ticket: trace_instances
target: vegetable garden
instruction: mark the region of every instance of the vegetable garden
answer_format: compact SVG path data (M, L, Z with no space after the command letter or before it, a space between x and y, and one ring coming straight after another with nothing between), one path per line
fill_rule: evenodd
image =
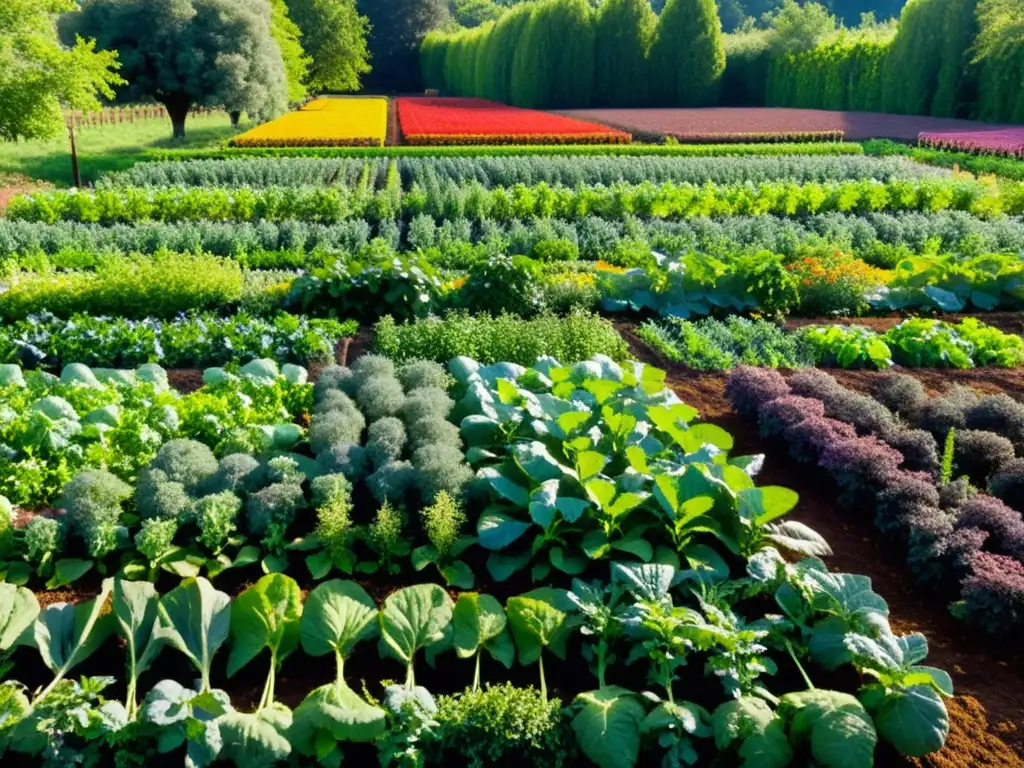
M143 163L104 177L91 189L37 191L11 200L0 225L0 756L21 765L455 766L822 766L1018 764L1021 669L1012 649L1024 631L1024 322L1024 171L1009 157L998 176L963 172L953 153L829 142L688 149L660 146L366 148L273 150L305 135L268 123L234 149ZM422 99L399 99L399 118L408 143L588 140L586 129L537 112L482 109L467 124ZM353 141L381 144L385 124Z

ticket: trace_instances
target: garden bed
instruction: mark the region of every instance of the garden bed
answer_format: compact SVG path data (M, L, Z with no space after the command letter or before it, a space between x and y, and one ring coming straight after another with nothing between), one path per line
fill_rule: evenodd
M921 765L941 767L1024 765L1024 704L1019 693L1024 687L1024 673L1019 648L1012 644L1000 646L979 636L951 616L942 602L915 588L900 553L887 546L873 526L871 514L858 519L837 507L835 485L823 470L807 471L758 436L756 425L737 416L724 393L728 372L714 373L687 370L662 359L642 342L627 324L619 326L635 357L668 370L667 385L704 417L726 428L736 439L736 451L742 454L763 452L768 457L761 477L765 482L795 489L801 496L794 518L818 531L832 544L834 555L828 561L831 568L861 573L870 577L874 588L887 599L891 609L893 626L904 632L920 631L929 638L930 659L952 672L957 696L949 704L951 731L945 749L920 761ZM939 391L943 384L963 383L987 392L1019 393L1024 390L1024 378L1019 371L944 371L918 369L906 371L922 381L929 390ZM865 391L875 371L834 371L837 380L850 387Z
M882 138L916 141L920 133L928 131L961 132L978 132L978 123L954 119L873 113L777 108L706 108L702 109L657 108L653 109L588 109L559 111L558 114L605 124L631 133L637 141L659 140L671 135L683 141L692 136L708 141L716 135L755 134L800 135L808 133L834 131L843 133L846 140L853 141Z

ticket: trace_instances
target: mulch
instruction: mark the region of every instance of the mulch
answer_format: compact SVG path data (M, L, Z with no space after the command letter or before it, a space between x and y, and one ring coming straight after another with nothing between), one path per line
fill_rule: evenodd
M611 127L630 132L637 141L672 135L683 139L687 136L706 136L716 134L820 132L827 131L843 131L847 140L855 141L876 138L916 141L920 132L931 131L956 131L973 132L1002 129L1006 126L986 125L971 121L920 116L780 108L705 108L701 109L654 108L650 109L589 109L558 111L562 115L602 123Z

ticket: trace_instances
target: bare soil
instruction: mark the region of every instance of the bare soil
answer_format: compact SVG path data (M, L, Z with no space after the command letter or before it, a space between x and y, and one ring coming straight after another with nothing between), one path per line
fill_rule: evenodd
M630 132L637 141L660 140L669 135L684 140L688 136L709 136L717 134L843 131L846 139L854 141L875 138L886 138L916 142L919 133L927 131L954 131L975 132L1002 129L1006 127L955 119L859 112L848 112L778 108L706 108L702 109L657 108L653 109L588 109L561 111L557 114L605 124L610 127Z
M930 651L928 663L947 670L952 676L957 694L948 704L952 730L942 751L911 763L932 768L966 768L970 766L1024 766L1024 665L1018 643L1000 643L972 632L969 626L951 617L942 598L916 587L905 563L904 554L887 546L874 529L872 515L857 516L836 505L837 492L831 479L823 471L809 470L792 462L782 451L758 437L756 426L735 415L724 393L728 372L698 372L670 363L648 347L627 324L618 326L636 358L667 370L667 384L687 403L699 409L701 417L725 428L736 438L736 454L763 453L768 457L758 482L792 488L800 494L800 504L792 517L819 531L830 543L835 553L828 563L839 570L864 574L872 578L873 588L887 600L891 610L891 623L896 632L923 632L928 638ZM1024 391L1024 374L1016 370L948 371L910 369L906 370L936 393L955 383L968 384L982 390L1020 396ZM875 371L831 371L844 385L867 391Z

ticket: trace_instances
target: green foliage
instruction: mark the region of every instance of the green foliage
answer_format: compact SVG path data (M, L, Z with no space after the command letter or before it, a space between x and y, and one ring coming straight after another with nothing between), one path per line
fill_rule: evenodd
M144 0L91 0L66 19L68 31L95 38L100 49L117 50L122 66L121 72L136 98L153 98L167 107L176 139L184 136L186 116L194 104L222 104L230 112L246 112L255 117L266 119L284 111L287 104L287 76L280 49L273 38L270 6L266 3L255 4L212 0L191 0L155 8ZM187 50L188 56L167 54Z
M994 121L1018 123L1024 119L1024 99L1021 95L1024 84L1024 47L1021 43L1021 33L1024 17L1018 4L1004 0L980 0L977 5L978 33L974 43L972 64L978 68L978 118Z
M709 106L717 102L721 77L726 67L726 59L717 7L714 0L668 0L660 16L651 46L649 60L652 97L655 104L677 106Z
M436 737L439 760L446 762L455 761L470 768L483 768L487 766L526 764L547 768L559 768L569 764L575 752L572 736L558 700L545 701L536 688L518 688L509 683L497 685L489 684L482 690L470 690L451 696L438 696L436 719L440 726Z
M242 295L242 273L236 263L209 256L192 256L162 253L150 258L113 258L98 265L95 272L76 272L41 275L25 275L12 281L0 300L0 315L9 320L19 320L44 311L64 319L78 313L108 314L137 319L149 317L170 318L190 310L206 310L232 304Z
M64 127L63 109L91 111L100 108L100 98L111 99L115 96L113 87L124 82L115 72L120 68L116 52L105 50L96 51L96 41L79 38L72 40L73 46L63 47L57 37L56 23L58 15L75 9L75 4L69 0L13 0L5 4L4 15L0 22L0 48L4 51L0 79L0 139L7 141L28 140L59 135Z
M301 42L302 32L290 15L285 0L270 0L270 31L273 39L280 49L287 82L287 98L290 103L300 103L306 99L308 92L305 84L308 78L308 69L313 60L304 50Z
M65 523L70 533L79 538L84 543L90 557L99 559L118 548L122 512L121 505L131 494L131 487L110 473L100 470L89 470L78 474L65 486L56 505L66 511Z
M653 38L657 19L647 0L606 0L598 9L594 23L594 58L595 62L594 87L595 100L604 105L629 107L646 105L649 97L650 77L647 62L647 54Z
M291 17L302 32L301 45L310 58L307 84L312 91L355 91L359 89L362 77L370 71L367 41L369 26L365 17L359 14L355 0L285 0Z
M374 341L375 349L399 361L420 358L446 361L459 356L471 357L485 363L504 361L531 365L538 357L547 355L568 361L586 360L597 354L605 354L619 360L627 356L626 344L607 320L587 313L572 313L564 319L545 315L532 320L523 320L513 315L501 315L496 318L453 314L442 319L430 319L397 325L389 315L375 325Z
M530 108L585 107L593 100L595 48L595 35L593 23L593 12L587 0L545 0L531 8L530 16L517 43L513 62L510 95L513 105Z
M671 360L697 370L725 370L741 365L789 368L799 368L809 363L806 354L794 336L786 333L775 324L733 316L723 321L708 319L692 322L670 318L658 323L647 321L638 330L638 335Z

